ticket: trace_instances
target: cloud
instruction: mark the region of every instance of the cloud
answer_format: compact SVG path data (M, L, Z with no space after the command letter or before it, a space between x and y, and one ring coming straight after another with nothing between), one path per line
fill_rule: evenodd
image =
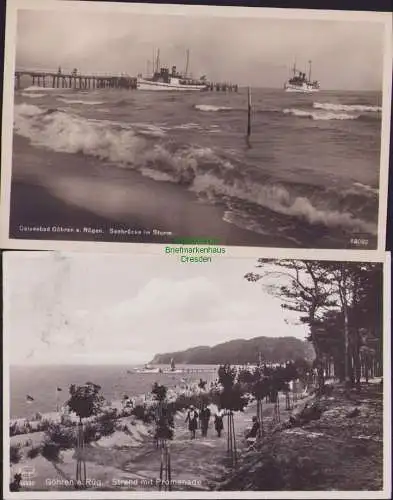
M137 363L149 361L155 353L181 350L198 345L210 345L238 338L250 338L258 336L293 336L304 338L305 326L290 324L297 313L281 310L280 301L264 292L260 286L248 283L241 276L256 262L231 259L218 259L210 266L194 268L182 268L175 260L164 257L105 255L71 254L64 260L55 260L54 254L48 253L36 260L32 255L21 255L8 261L5 274L10 286L6 288L5 300L7 336L10 342L10 355L13 363L83 363L87 362L114 363Z
M185 318L196 320L201 317L205 317L209 312L221 299L221 295L219 289L205 277L196 277L179 281L172 281L168 279L153 278L141 289L133 299L127 300L110 309L107 313L110 317L119 317L128 318L129 320L148 321L152 312L162 318L168 317L170 318L174 313L178 319Z

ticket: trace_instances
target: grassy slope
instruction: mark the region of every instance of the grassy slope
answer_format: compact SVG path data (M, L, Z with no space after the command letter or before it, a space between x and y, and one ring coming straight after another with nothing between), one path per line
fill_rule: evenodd
M279 430L264 440L257 451L245 455L236 474L225 477L217 489L228 490L381 490L383 485L383 460L382 431L383 427L382 388L379 384L364 385L359 394L352 392L347 398L342 387L335 387L331 396L321 398L321 405L324 410L320 419L311 421L302 426Z

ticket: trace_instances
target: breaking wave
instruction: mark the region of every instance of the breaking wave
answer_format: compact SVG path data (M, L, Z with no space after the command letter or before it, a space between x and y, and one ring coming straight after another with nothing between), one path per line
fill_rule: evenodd
M195 105L194 108L200 111L211 112L226 111L230 111L234 108L223 106L218 106L206 104L202 104L198 105Z
M379 191L378 189L368 185L363 184L359 182L355 182L353 186L364 193L371 195L378 195Z
M20 94L24 97L33 98L38 98L45 97L45 94L35 93L29 93L23 92Z
M50 87L30 86L23 89L24 92L32 92L36 91L43 92L51 92L55 91L58 92L61 90L62 92L68 89L64 88L60 89L58 88ZM71 90L73 89L69 89L67 90Z
M293 196L286 187L275 184L269 184L263 185L247 182L247 180L237 180L230 184L225 182L225 179L217 179L208 174L197 177L192 188L195 192L212 192L216 195L223 195L231 198L238 199L253 203L283 215L295 217L304 220L309 223L323 225L329 227L336 227L357 232L366 232L370 234L376 234L376 229L375 225L356 217L347 210L342 211L338 209L334 210L326 206L316 207L311 200L304 196Z
M65 103L72 104L77 104L96 105L100 105L105 103L101 101L93 101L77 100L67 99L59 97L58 100Z
M360 116L359 114L355 115L346 113L337 113L326 111L311 111L303 110L295 108L288 108L283 110L283 114L295 115L293 116L308 118L315 120L353 120L359 118Z
M329 111L336 111L359 112L381 112L383 108L379 106L361 105L360 104L354 105L336 104L332 103L325 103L313 102L313 108L326 110Z
M256 220L261 209L267 209L278 214L305 221L310 224L372 234L376 234L376 224L361 219L359 215L359 199L355 204L350 197L333 191L328 193L321 188L308 189L299 195L290 184L279 184L267 181L258 181L254 170L235 158L227 150L227 157L211 148L193 145L177 144L164 135L162 137L142 135L139 132L144 124L122 124L118 121L111 124L105 120L89 120L58 109L43 109L30 103L15 106L14 126L15 132L29 139L33 145L44 147L58 152L81 153L111 162L119 167L133 169L157 181L173 182L192 190L200 197L210 202L223 204L230 211L235 204L240 205L244 213L255 213ZM371 186L359 185L354 187L367 192L361 199L360 206L364 205L370 196L369 203L374 203L377 198ZM144 129L148 132L150 125L146 124Z

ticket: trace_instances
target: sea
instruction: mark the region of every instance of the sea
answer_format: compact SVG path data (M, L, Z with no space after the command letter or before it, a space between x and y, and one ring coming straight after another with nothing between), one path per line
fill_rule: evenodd
M164 184L172 186L167 196L169 201L174 192L188 192L199 204L219 207L222 222L255 234L256 244L295 247L352 248L352 243L358 236L364 248L376 248L378 217L382 101L380 92L321 91L313 94L286 93L281 89L252 88L251 136L247 141L247 89L242 88L237 92L146 92L135 90L102 89L89 91L35 87L28 87L15 92L14 121L14 137L24 137L24 141L13 140L18 171L37 184L44 175L64 184L64 176L74 163L85 178L91 179L90 188L78 196L78 204L93 213L96 208L90 201L99 176L93 167L101 164L116 177L115 171L131 171L152 181L160 194ZM109 217L115 220L118 212L123 214L127 204L137 203L138 193L126 194L124 203L119 207L121 195L114 193ZM55 194L66 202L75 196L75 189L58 189ZM138 205L148 207L156 202L153 191ZM180 204L172 218L190 216L192 208L182 211ZM33 164L51 165L45 174L35 172ZM137 184L135 175L129 178L122 177L122 185ZM110 195L101 196L100 210L108 206ZM105 179L106 189L111 184L110 177ZM228 244L239 244L235 237Z
M132 368L143 368L130 365L125 366L119 365L114 366L110 365L62 365L32 366L12 365L10 369L10 419L33 418L37 412L42 414L56 412L57 405L62 406L69 396L69 388L71 384L81 385L90 381L101 386L101 393L108 402L120 402L124 396L133 397L141 396L150 392L154 383L164 384L169 388L184 388L198 382L201 378L209 383L217 379L216 367L211 365L177 365L176 369L184 369L184 373L132 373ZM27 395L34 400L28 400ZM161 367L168 369L167 365Z

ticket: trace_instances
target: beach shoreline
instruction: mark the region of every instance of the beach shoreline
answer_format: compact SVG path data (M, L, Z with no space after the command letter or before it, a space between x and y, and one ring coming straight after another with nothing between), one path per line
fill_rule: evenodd
M9 237L14 240L25 240L41 242L49 241L170 244L181 238L208 239L217 241L217 245L294 248L304 246L312 248L359 248L352 240L365 236L347 233L336 228L334 237L329 229L320 224L300 224L295 219L265 208L258 215L258 228L253 224L240 227L245 223L235 207L230 210L221 202L212 203L183 186L164 180L156 180L136 170L78 153L58 152L32 145L29 140L14 132L13 161L10 202ZM376 247L376 236L367 235L367 249ZM288 228L294 224L298 227L295 232L286 234ZM251 206L247 209L252 219L253 210ZM44 231L39 230L40 226L48 229Z
M195 194L169 182L153 180L136 171L100 163L97 159L66 153L52 152L45 149L32 146L27 139L14 134L14 149L11 191L9 236L13 239L77 241L87 241L159 243L170 243L179 238L208 238L216 240L219 245L235 244L242 246L291 246L287 239L259 234L236 226L223 220L225 211L223 207L199 202ZM40 226L71 228L73 232L47 232L20 230L20 226L36 228ZM84 232L83 227L90 228L91 232ZM139 234L124 234L127 230ZM75 228L82 229L76 233Z

